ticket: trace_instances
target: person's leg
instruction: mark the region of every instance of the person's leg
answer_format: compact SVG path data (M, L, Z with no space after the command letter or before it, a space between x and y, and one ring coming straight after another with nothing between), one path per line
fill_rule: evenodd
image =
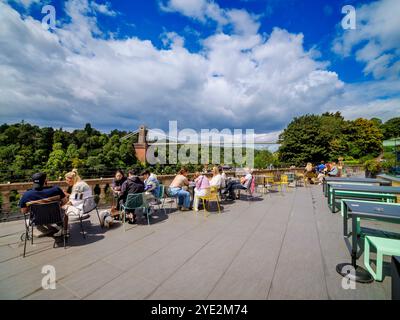
M232 182L229 187L229 195L231 199L235 199L235 195L234 190L238 189L241 184L238 182Z
M179 197L178 205L183 206L185 208L190 208L190 194L189 192L184 190L180 190L178 193L178 199Z
M245 188L242 184L239 183L232 186L232 191L231 196L233 200L235 197L234 190L246 190L246 186Z

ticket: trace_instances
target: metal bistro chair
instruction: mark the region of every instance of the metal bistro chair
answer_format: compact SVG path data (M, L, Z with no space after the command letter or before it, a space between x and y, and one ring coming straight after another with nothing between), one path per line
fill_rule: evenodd
M170 192L170 188L169 187L165 189L164 190L164 195L165 199L168 198L172 199L172 201L169 201L171 205L170 204L170 209L172 209L172 205L175 201L176 207L178 207L178 196L172 196Z
M125 203L120 206L121 209L122 221L124 228L123 228L125 232L125 226L126 212L127 210L131 211L135 211L135 209L142 209L145 213L147 217L147 221L149 226L150 224L149 216L150 216L149 210L149 206L147 202L144 197L144 193L138 193L136 194L128 194L127 198L125 202Z
M166 213L166 211L164 206L165 204L166 197L165 186L161 184L159 186L159 194L156 198L157 201L159 201L161 202L157 204L154 206L158 206L157 210L163 210L165 215Z
M94 210L96 210L97 216L98 217L101 228L103 228L103 223L101 220L98 210L97 204L94 197L89 197L85 199L84 198L83 206L80 214L79 215L79 219L83 238L87 238L86 237L83 225L83 216L86 214L88 214Z
M202 199L204 214L206 218L207 214L208 211L205 204L205 201L207 201L209 206L209 202L214 201L217 203L218 211L218 213L221 213L220 208L220 206L219 201L220 203L219 196L218 187L216 186L212 186L206 189L210 189L209 190L205 196L197 196L201 201Z
M31 243L33 246L33 228L36 226L40 226L52 224L56 224L61 225L61 228L64 228L63 221L63 216L61 211L60 202L50 202L43 204L33 204L29 207L30 211L26 214L24 214L25 232L24 247L23 258L26 254L26 246L27 240L31 239ZM64 249L66 249L66 233L63 236L64 245ZM56 238L52 247L55 248L56 242Z

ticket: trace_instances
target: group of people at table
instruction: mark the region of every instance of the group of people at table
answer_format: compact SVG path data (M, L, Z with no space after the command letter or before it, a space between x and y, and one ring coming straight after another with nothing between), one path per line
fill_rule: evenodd
M212 177L209 179L204 173L198 172L195 173L192 182L188 177L189 173L184 167L178 172L169 186L168 191L168 196L177 198L178 210L185 211L193 210L198 212L199 202L199 198L207 195L210 191L211 187L214 187L227 195L227 199L235 200L235 190L241 189L245 190L253 177L248 169L246 176L242 177L240 181L236 180L228 181L226 175L221 166L215 166L212 170ZM115 209L118 211L120 207L126 200L129 194L144 193L145 200L152 204L157 204L160 198L161 186L156 175L145 169L141 174L143 181L138 175L134 170L128 172L127 178L122 171L118 170L116 174L112 185L112 189L117 200L117 205ZM135 223L136 218L134 212L130 212L127 216L129 223ZM193 198L189 190L191 187L194 189ZM191 205L193 199L193 208Z
M93 197L92 188L79 176L78 171L75 169L65 175L65 181L67 185L66 190L62 190L59 186L49 186L46 173L41 172L35 173L32 177L33 187L24 193L19 202L19 206L22 213L26 215L29 213L29 207L34 204L46 204L52 202L59 202L62 209L63 217L63 222L57 225L37 226L35 232L36 237L51 235L56 237L61 236L68 235L68 223L69 217L80 217L85 220L89 215L83 215L84 200ZM184 211L193 210L198 211L199 202L197 197L204 196L210 191L210 187L215 187L227 194L227 198L235 199L235 190L240 189L247 189L252 177L250 170L240 181L234 180L228 181L226 175L220 166L215 166L212 170L212 176L210 180L204 173L196 172L193 181L189 181L188 172L184 167L180 170L173 180L168 189L168 196L177 198L178 209ZM129 194L143 194L144 199L150 204L158 204L160 200L161 185L156 176L147 169L140 173L141 179L137 170L129 170L127 177L122 170L117 170L111 188L117 201L116 206L112 209L118 211L123 203L124 204ZM135 212L128 212L126 217L129 223L136 223L136 217ZM191 206L192 201L190 192L187 190L190 186L194 188L193 209ZM111 215L104 218L103 223L108 222L114 219Z
M341 173L338 166L337 166L336 162L329 162L325 164L325 163L326 162L322 161L318 164L319 165L313 166L311 162L308 162L305 168L304 173L305 177L308 181L308 182L312 184L314 183L315 178L318 184L322 184L323 182L324 177L337 177L341 175Z

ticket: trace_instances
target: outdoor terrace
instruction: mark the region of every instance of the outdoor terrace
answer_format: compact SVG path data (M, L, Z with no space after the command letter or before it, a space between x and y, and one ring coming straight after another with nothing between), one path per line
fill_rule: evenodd
M53 249L53 238L37 238L33 247L27 243L27 258L22 258L23 246L20 237L24 230L23 221L0 222L0 299L7 299L391 299L391 277L386 276L382 283L356 284L356 290L344 290L341 285L342 279L336 272L335 268L338 263L350 261L350 253L342 234L342 221L340 213L334 214L330 213L320 186L292 188L290 192L266 194L263 198L252 201L240 200L230 204L223 204L223 214L213 212L206 219L202 213L184 212L168 210L167 215L160 213L148 227L144 219L137 225L127 225L126 233L118 223L110 229L100 229L95 213L85 224L87 239L83 239L79 231L79 223L71 224L71 237L66 251L61 247ZM52 264L56 269L57 290L42 290L42 265ZM390 231L400 232L398 225L369 222L368 228L385 228ZM384 274L388 274L388 264Z

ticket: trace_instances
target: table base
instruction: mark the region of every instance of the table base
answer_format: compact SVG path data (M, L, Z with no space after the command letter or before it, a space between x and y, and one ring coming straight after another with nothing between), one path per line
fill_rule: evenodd
M363 268L359 266L354 267L351 263L341 263L336 266L336 270L342 277L346 277L350 280L355 281L361 283L370 283L374 281L373 277L372 276L368 271ZM353 272L349 272L353 269L355 268L355 273Z

